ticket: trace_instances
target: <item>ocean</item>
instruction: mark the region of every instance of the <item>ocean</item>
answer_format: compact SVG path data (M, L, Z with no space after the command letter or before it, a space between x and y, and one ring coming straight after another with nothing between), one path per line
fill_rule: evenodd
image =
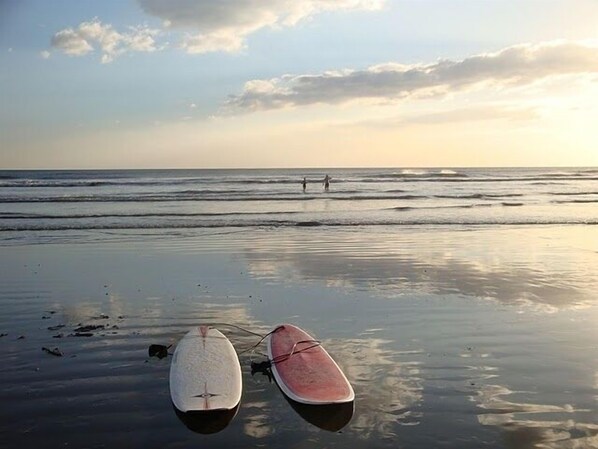
M251 170L134 170L112 171L0 171L0 231L87 229L113 229L320 226L431 225L598 224L598 170L585 168L511 169L413 169ZM327 174L332 178L329 191L323 190L323 178ZM305 176L307 183L306 192L302 191L301 182Z
M31 447L58 448L313 448L598 449L598 168L367 169L211 170L0 171L0 448ZM170 358L151 357L147 349L154 343L173 347L189 329L200 324L215 325L228 337L239 354L243 375L243 394L238 413L224 429L207 434L201 420L190 423L176 414L169 396ZM282 323L295 323L317 338L339 364L356 392L353 407L341 413L307 411L288 400L265 372L253 372L251 363L265 360L265 348L258 338ZM323 187L324 176L332 178L328 192Z

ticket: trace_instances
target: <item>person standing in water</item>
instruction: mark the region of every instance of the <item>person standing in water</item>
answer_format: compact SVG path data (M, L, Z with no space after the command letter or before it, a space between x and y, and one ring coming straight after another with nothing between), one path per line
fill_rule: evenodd
M323 184L324 184L324 190L327 191L329 190L329 183L331 178L326 173Z
M303 192L307 191L306 190L307 183L306 178L307 177L304 177L302 183Z

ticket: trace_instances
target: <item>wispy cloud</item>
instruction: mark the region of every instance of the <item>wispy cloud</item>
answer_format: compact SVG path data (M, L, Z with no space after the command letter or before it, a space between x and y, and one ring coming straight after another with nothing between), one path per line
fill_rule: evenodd
M66 28L55 33L51 40L52 48L71 56L84 56L99 48L102 63L112 62L115 58L127 52L152 52L158 50L155 38L159 35L161 31L143 26L129 27L127 32L122 33L117 31L109 24L104 24L96 18L90 21L81 23L77 28Z
M204 53L217 51L236 52L244 48L247 36L265 27L288 27L295 26L301 21L323 12L359 10L377 10L383 7L386 0L233 0L224 1L204 0L137 0L144 11L163 20L166 27L188 30L190 32L182 39L181 47L189 53Z
M395 63L374 66L363 70L347 70L308 75L289 75L267 80L253 80L246 83L243 92L229 97L224 107L230 112L245 112L293 107L315 104L338 104L363 99L374 99L380 101L392 101L423 96L440 95L461 91L484 84L500 87L509 87L529 84L552 76L573 74L598 73L598 42L574 42L558 41L544 43L519 45L506 48L498 52L472 56L459 61L441 60L432 64L406 65Z

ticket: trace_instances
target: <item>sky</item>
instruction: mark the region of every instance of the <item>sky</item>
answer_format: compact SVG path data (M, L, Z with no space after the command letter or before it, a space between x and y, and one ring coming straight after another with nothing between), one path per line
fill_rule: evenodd
M410 167L598 166L598 0L102 0L0 0L0 169L121 168Z

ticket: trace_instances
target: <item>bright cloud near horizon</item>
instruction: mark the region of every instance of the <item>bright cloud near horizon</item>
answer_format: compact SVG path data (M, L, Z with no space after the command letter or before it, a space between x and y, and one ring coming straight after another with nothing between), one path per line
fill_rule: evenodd
M0 169L25 168L174 168L335 167L598 166L598 64L598 3L592 0L506 0L499 2L424 0L229 0L110 0L92 5L74 1L59 2L0 2L0 82Z

